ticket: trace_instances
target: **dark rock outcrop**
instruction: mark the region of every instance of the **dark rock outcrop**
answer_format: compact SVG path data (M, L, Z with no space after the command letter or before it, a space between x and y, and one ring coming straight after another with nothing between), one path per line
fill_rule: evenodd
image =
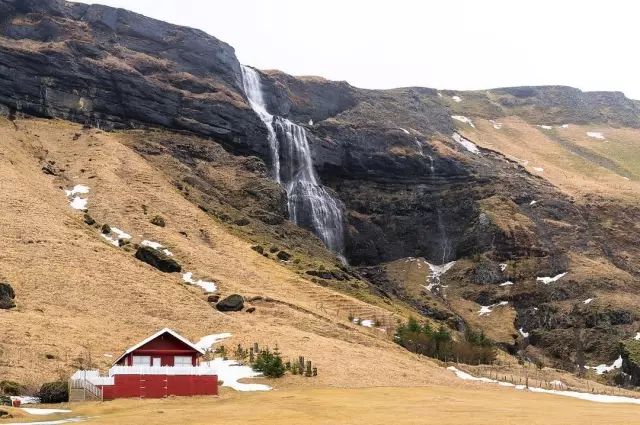
M145 126L158 126L187 130L232 144L239 150L266 153L266 129L247 104L242 93L240 66L232 47L199 30L168 24L122 9L53 0L32 1L16 0L2 0L0 7L3 23L0 29L0 104L6 105L10 110L39 116L63 118L103 128L122 128Z
M219 301L216 305L216 309L220 311L227 312L232 312L241 311L244 307L244 299L241 295L237 294L233 294Z
M174 259L168 256L164 252L147 246L139 246L135 254L136 258L152 266L163 272L168 273L180 272L182 269L180 264Z
M13 289L10 284L0 282L0 309L10 309L16 306L14 301L15 297L15 293Z

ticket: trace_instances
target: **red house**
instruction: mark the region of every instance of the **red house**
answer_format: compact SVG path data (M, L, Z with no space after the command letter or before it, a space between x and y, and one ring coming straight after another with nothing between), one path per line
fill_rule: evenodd
M105 400L130 397L149 398L160 398L170 396L217 395L218 383L217 375L214 369L206 365L200 365L200 359L204 351L171 329L165 328L128 349L116 359L106 376L100 376L99 370L78 371L70 378L70 397L75 400L84 399L88 396Z

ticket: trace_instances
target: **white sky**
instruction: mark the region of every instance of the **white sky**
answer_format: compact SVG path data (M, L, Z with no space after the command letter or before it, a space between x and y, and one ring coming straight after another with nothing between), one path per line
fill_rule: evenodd
M639 52L640 2L629 0L574 1L564 0L441 0L437 1L417 0L212 0L101 0L93 2L129 9L158 19L201 29L233 46L241 62L264 69L276 68L294 75L320 75L329 79L346 80L356 86L370 88L413 86L455 89L477 89L521 85L563 84L586 90L617 90L640 100L640 56Z

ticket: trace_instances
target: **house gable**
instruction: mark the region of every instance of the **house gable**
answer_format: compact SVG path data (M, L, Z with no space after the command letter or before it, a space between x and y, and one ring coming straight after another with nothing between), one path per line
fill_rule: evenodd
M123 354L116 359L113 364L121 364L134 354L149 355L160 353L167 355L178 355L191 356L195 359L205 353L204 351L180 335L168 328L164 328L158 332L126 350Z

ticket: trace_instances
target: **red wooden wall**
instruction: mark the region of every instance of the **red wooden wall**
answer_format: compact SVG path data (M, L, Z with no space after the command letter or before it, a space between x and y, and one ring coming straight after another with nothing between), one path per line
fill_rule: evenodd
M218 380L217 376L173 375L115 375L114 379L115 384L111 386L103 386L103 399L107 400L119 398L161 398L172 395L179 396L210 395L218 395Z

